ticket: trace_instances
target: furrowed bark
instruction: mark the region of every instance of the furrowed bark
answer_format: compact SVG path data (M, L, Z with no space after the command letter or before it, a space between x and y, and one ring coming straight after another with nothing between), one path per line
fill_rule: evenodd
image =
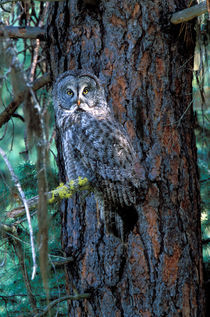
M70 295L73 291L70 287L72 280L79 292L87 292L92 294L90 299L78 302L72 302L69 308L69 316L172 316L204 316L202 281L202 264L200 218L199 176L196 162L197 158L194 131L194 118L192 106L192 81L193 59L195 39L193 22L187 24L186 30L188 41L186 42L179 26L169 25L166 17L188 5L186 1L172 1L168 2L139 0L107 1L101 0L99 5L90 5L75 0L69 2L50 5L47 27L49 49L48 54L50 70L54 79L62 72L71 69L83 68L91 70L99 77L106 90L107 99L117 118L125 127L138 153L142 165L145 169L145 175L148 185L148 191L142 204L137 206L139 217L138 222L125 245L114 236L104 234L103 225L100 221L93 196L88 197L85 201L76 197L71 200L63 202L61 206L62 218L62 245L66 255L75 258L74 265L69 264L66 271L67 291ZM61 177L65 182L61 143L58 133L57 142Z

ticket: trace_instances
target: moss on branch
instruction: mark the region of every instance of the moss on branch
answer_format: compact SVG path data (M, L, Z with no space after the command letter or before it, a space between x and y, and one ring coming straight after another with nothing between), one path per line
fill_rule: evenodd
M82 179L84 178L79 177L77 180L71 180L69 183L65 184L61 183L56 189L48 193L48 202L50 203L54 203L55 201L64 199L71 198L73 194L75 194L77 191L90 190L90 185L87 178Z
M86 190L91 191L92 189L90 184L87 178L83 178L79 177L75 180L72 180L68 183L64 184L65 183L62 183L55 189L51 191L46 193L47 197L48 203L51 204L63 199L67 199L70 198L77 192ZM25 210L23 205L18 206L18 207L11 210L7 213L7 217L10 218L17 218L22 216L25 214ZM30 210L31 210L37 207L39 199L39 196L35 196L27 200L27 203Z

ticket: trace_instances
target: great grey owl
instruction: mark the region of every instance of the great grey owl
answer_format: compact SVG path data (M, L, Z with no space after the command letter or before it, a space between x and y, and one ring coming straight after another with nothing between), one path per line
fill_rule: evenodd
M139 188L139 181L137 169L138 164L137 155L133 147L125 130L115 118L106 100L104 90L101 85L99 79L93 74L83 71L67 71L59 76L54 85L53 92L53 100L57 125L61 136L64 162L66 174L69 181L80 177L88 179L94 189L96 200L100 200L101 211L102 217L105 223L106 231L120 237L132 230L138 218L135 206Z

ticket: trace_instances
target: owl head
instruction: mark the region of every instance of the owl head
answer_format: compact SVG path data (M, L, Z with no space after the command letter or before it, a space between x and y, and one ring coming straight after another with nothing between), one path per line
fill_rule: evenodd
M105 97L104 90L100 83L99 79L94 75L90 73L82 71L67 71L60 75L56 81L53 90L53 95L55 111L57 112L57 116L61 114L66 115L81 116L81 113L85 113L89 115L96 116L105 116L111 112L107 104Z

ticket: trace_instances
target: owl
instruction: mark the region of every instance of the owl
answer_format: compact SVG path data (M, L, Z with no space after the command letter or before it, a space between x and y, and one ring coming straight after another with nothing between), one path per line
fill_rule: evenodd
M98 200L101 211L101 217L105 224L106 232L122 238L132 230L138 219L138 215L135 206L139 191L140 184L136 166L138 165L137 155L125 130L121 124L116 120L106 100L104 90L98 78L91 73L80 70L78 71L67 71L60 75L56 81L53 88L53 101L57 127L61 136L64 162L66 175L68 181L76 179L80 176L88 179L94 191L96 200Z

